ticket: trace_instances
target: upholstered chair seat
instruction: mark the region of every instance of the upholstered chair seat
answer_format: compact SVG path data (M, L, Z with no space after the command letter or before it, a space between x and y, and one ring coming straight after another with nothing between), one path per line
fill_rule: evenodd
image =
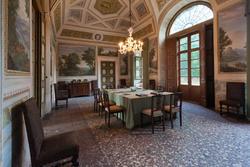
M163 114L161 110L156 110L154 111L153 112L153 117L158 117L163 116ZM151 116L151 109L145 109L141 112L146 115Z

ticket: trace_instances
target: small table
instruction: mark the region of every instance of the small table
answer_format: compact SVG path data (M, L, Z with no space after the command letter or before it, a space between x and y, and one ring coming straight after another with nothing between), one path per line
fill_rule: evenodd
M129 89L125 88L127 89L109 89L107 90L109 95L110 100L115 102L116 104L117 105L122 106L126 108L126 116L125 120L126 128L131 129L132 129L140 124L140 114L143 109L146 109L151 107L151 97L154 95L150 93L154 93L157 91L151 90L139 89L133 92ZM161 92L161 94L166 95L170 95L173 93L171 92Z

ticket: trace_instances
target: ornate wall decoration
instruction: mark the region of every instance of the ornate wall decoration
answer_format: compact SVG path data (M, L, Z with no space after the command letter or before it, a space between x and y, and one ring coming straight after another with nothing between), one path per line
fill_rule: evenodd
M114 57L118 57L118 48L108 47L98 47L98 56L103 56Z
M104 14L104 15L117 13L122 7L122 4L118 1L120 0L97 0L94 6L94 8L102 14Z
M147 6L146 6L144 1L143 1L136 6L137 16L138 14L139 18L143 18L149 14L149 10L148 10Z
M120 75L123 76L127 76L128 74L128 62L129 64L128 59L128 54L124 55L119 55L120 59Z
M93 16L93 15L88 12L86 13L85 22L87 24L92 23L98 21L98 19Z
M81 22L82 14L82 10L80 9L70 9L68 14L68 18L72 18L78 21L79 22Z
M105 23L111 27L111 28L115 28L115 27L117 23L118 19L111 19L113 20L109 20L105 22Z
M95 33L97 34L93 34L93 39L98 41L102 41L103 37L103 35L99 33Z
M10 1L6 1L8 5L7 36L7 48L5 68L6 68L6 72L10 73L21 74L21 75L30 73L30 48L30 34L31 36L30 27L30 2L27 0L8 0Z
M134 38L140 38L153 32L153 28L152 24L150 24L140 30L136 32L133 34Z
M169 0L157 0L158 9L161 10L167 2Z
M117 43L121 41L124 41L125 39L125 37L117 36L108 35L104 35L103 37L103 41L112 42Z
M60 31L59 30L61 26L61 3L59 3L54 12L54 18L56 31Z
M247 28L245 14L245 3L241 3L239 4L234 6L223 11L219 12L218 17L219 15L219 43L220 55L219 59L220 65L220 72L246 72L247 67L246 60L247 53L246 52L246 36Z
M80 46L65 44L61 44L60 46L59 44L58 55L58 62L59 76L84 76L95 75L95 58L96 60L95 54L96 56L95 49L96 51L95 46Z
M158 54L157 49L158 47L157 42L157 38L154 38L150 40L149 43L149 50L148 54L150 55L148 55L149 61L149 73L152 74L157 74L158 66Z
M110 87L115 88L115 62L109 61L101 61L101 84L102 88L105 88Z
M93 34L88 32L75 31L73 30L63 29L61 35L61 36L72 37L77 38L88 39L92 39Z

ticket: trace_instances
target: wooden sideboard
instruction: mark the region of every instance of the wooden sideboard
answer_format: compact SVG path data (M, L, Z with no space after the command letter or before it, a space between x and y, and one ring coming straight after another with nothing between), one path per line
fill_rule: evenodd
M91 83L89 82L82 82L80 83L69 83L69 93L70 97L74 97L87 96L91 95Z

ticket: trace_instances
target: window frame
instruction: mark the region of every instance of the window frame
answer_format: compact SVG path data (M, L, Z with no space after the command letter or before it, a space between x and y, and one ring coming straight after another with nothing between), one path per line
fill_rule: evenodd
M182 31L187 31L197 26L198 27L202 24L207 23L205 22L210 22L214 19L215 15L214 14L212 19L209 19L203 22L193 25L193 26L182 30L174 33L172 34L170 34L171 27L172 27L174 22L179 15L184 11L185 11L185 10L197 5L202 5L206 6L211 9L212 13L213 11L212 6L208 2L204 2L198 1L199 2L194 2L190 3L187 5L178 10L175 14L170 21L168 26L167 29L167 36L176 36L178 34L184 32Z
M183 86L192 86L196 87L197 86L201 86L201 32L197 30L187 34L186 34L177 38L177 58L178 66L177 70L178 76L178 85ZM188 74L187 79L188 77L188 83L186 84L181 84L181 61L182 63L180 55L184 53L187 53L187 57L188 67L186 68L184 68L188 70ZM192 68L191 63L192 59L191 58L191 53L197 51L199 51L199 59L196 60L200 60L199 61L199 67L196 68ZM192 85L192 69L199 69L199 85ZM191 36L196 34L199 34L199 46L200 47L191 49ZM183 51L180 51L180 40L186 37L187 37L188 39L187 41L188 49Z

